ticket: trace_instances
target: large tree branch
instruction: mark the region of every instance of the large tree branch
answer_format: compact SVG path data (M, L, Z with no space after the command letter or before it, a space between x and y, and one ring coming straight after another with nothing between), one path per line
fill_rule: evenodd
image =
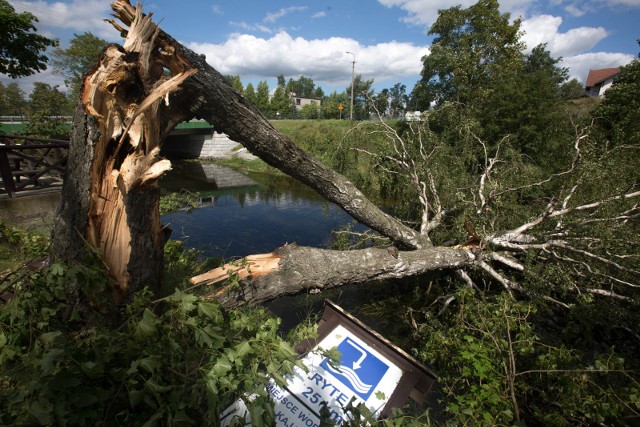
M456 270L469 266L478 260L472 252L464 249L442 248L428 248L412 251L405 251L395 255L384 249L372 248L348 251L338 251L288 245L271 254L247 257L244 261L231 263L191 279L193 285L210 285L226 280L230 276L240 281L230 286L228 282L221 288L214 291L214 295L226 306L235 306L241 304L255 305L282 295L294 294L306 291L323 290L348 284L360 284L377 280L407 277L437 270Z

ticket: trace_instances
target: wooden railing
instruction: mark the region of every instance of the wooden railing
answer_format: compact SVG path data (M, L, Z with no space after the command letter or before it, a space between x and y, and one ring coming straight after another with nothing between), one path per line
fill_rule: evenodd
M17 192L61 186L67 162L69 142L64 140L47 139L10 135L0 135L0 174L2 181L0 188L0 194L5 193L10 197L14 196Z

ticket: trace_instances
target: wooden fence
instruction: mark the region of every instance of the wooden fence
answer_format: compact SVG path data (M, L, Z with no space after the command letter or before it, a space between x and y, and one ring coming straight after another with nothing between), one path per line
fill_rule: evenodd
M68 158L69 141L61 140L36 138L11 135L0 135L0 175L3 182L0 186L0 194L7 194L10 198L15 196L17 192L23 192L61 186Z

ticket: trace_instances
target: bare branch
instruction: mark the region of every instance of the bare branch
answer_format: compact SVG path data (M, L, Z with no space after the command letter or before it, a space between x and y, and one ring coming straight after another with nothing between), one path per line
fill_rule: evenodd
M483 261L478 261L477 265L488 273L492 277L501 284L503 285L507 292L511 293L512 289L518 289L518 286L513 283L499 273L495 270L489 265Z
M640 271L628 268L608 259L592 253L581 249L575 248L563 242L557 241L553 243L553 246L561 248L572 252L577 253L596 260L607 265L614 267L619 270L630 273L636 275L640 275Z
M488 255L491 259L501 263L513 269L520 271L524 271L524 266L515 260L499 254L495 252L492 252Z
M640 197L640 190L635 192L629 193L622 195L610 197L602 200L578 206L572 208L568 208L552 212L549 216L552 217L556 217L568 214L574 212L579 211L583 211L593 209L598 207L604 204L610 203L616 201L625 200Z
M473 281L469 275L464 271L464 270L460 269L455 271L455 273L462 281L466 283L468 287L478 290L479 290L477 286Z
M602 289L598 289L588 288L585 291L592 294L610 297L613 298L624 301L631 302L634 300L630 298L616 293L615 292Z

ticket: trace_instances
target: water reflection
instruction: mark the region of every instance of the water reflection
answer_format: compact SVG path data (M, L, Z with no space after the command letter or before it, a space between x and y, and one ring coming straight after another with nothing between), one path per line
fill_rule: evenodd
M200 207L189 212L181 211L163 216L162 221L173 229L172 238L183 240L186 246L199 249L205 256L231 258L272 251L276 248L288 243L295 243L306 246L325 247L330 243L332 230L353 222L351 217L332 203L327 202L305 187L287 178L272 179L264 176L239 174L239 182L224 181L224 191L219 181L211 180L216 176L233 176L218 166L214 174L204 175L197 169L188 165L175 168L161 184L164 191L177 191L181 189L196 190L203 193ZM250 184L241 186L242 181Z

